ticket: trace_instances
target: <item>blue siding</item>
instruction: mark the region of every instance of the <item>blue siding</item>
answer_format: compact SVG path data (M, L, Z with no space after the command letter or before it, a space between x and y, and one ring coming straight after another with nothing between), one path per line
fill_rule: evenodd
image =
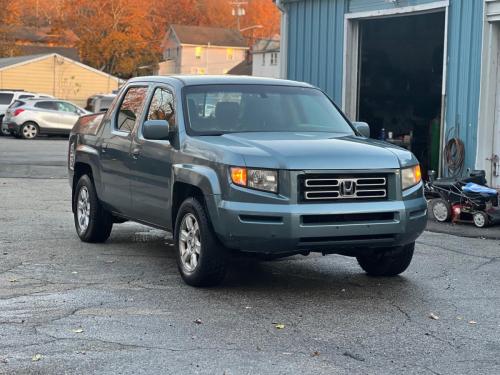
M287 73L289 79L309 82L325 90L337 103L341 104L342 94L343 52L343 22L346 6L346 0L309 0L287 3L287 10L289 15L288 34L288 62Z
M411 6L418 5L435 2L437 0L400 0L397 2L397 6L385 0L350 0L349 5L348 12L356 12L377 10L386 9L393 9L399 7ZM472 0L465 0L470 1Z
M309 82L325 90L337 103L341 104L342 92L344 25L344 13L395 8L394 4L381 0L284 0L289 15L288 32L288 67L287 74L289 79ZM448 56L445 140L457 136L464 140L466 147L466 167L472 168L475 164L477 136L481 62L481 51L483 12L483 0L450 0L448 24ZM397 6L406 6L432 3L434 0L400 0Z
M479 106L482 38L483 6L483 1L457 0L450 1L448 25L448 63L447 86L446 117L446 135L445 140L457 136L466 142L466 153L465 166L472 169L475 164L477 141L478 115Z

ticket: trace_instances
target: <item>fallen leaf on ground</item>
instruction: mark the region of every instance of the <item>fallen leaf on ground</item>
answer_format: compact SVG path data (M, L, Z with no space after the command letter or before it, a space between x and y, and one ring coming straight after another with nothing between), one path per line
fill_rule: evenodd
M315 351L310 354L312 355L310 356L315 357L320 355L320 352L319 351Z
M275 328L280 329L284 329L285 327L285 325L283 324L277 324L276 323Z
M202 320L201 319L197 319L193 322L197 324L202 324Z
M43 356L40 354L36 354L32 357L32 361L34 362L39 361L41 360Z
M431 313L429 314L429 318L434 320L438 320L440 319L439 316L435 315L437 314Z
M471 320L467 323L472 324L477 324L477 322L473 320Z
M75 333L82 333L84 332L83 328L75 328L77 329L72 329L72 332Z

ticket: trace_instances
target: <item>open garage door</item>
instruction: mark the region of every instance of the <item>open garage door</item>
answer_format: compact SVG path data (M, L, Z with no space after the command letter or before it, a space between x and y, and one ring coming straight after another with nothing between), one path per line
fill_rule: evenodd
M443 71L445 12L365 20L360 22L360 67L358 109L358 119L370 124L373 138L383 139L394 144L411 150L419 159L424 171L439 169L441 124L441 95Z

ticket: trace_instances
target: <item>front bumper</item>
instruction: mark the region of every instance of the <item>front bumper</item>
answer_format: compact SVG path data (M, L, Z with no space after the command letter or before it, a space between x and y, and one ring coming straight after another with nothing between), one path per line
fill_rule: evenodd
M415 241L425 228L427 220L427 205L422 195L411 199L396 201L374 202L336 203L277 205L223 201L218 202L217 216L216 221L225 225L213 225L220 239L227 248L266 254L297 253L308 251L319 251L325 253L339 253L347 255L354 255L371 248L389 247L405 245Z

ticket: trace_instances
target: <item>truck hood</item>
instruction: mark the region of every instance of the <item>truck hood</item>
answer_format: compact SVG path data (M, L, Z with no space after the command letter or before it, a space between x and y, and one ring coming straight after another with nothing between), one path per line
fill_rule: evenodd
M329 169L394 169L417 163L415 157L408 151L384 142L351 135L313 132L296 133L288 132L261 132L257 133L235 133L218 136L203 137L204 141L224 149L243 158L248 167L298 170Z

